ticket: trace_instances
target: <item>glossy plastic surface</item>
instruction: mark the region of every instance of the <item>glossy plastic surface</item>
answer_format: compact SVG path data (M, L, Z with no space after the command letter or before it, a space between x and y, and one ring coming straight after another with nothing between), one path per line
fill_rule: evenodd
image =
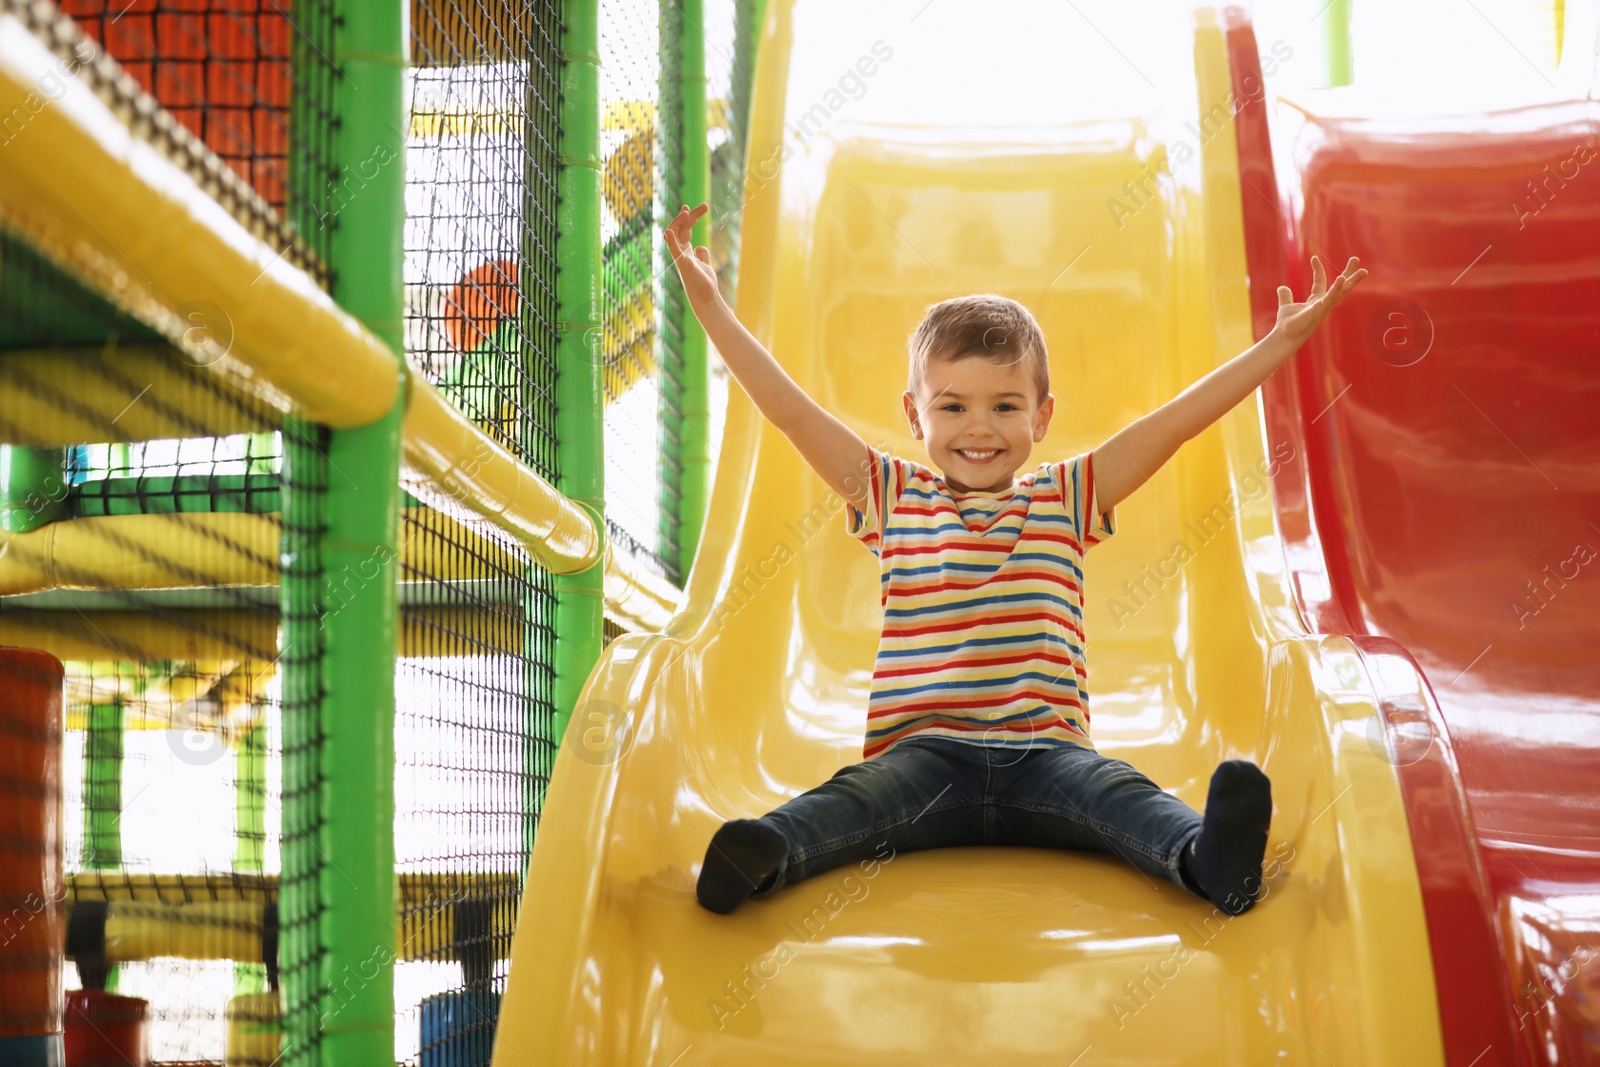
M1494 1062L1573 1063L1600 1057L1600 627L1600 373L1600 178L1600 143L1592 94L1593 11L1570 37L1562 85L1580 87L1576 97L1491 113L1377 121L1335 98L1280 103L1272 118L1276 179L1262 125L1241 120L1252 277L1260 293L1281 274L1284 244L1297 288L1308 281L1299 267L1313 250L1336 263L1357 254L1372 274L1335 319L1267 389L1269 438L1298 452L1274 488L1298 600L1318 630L1383 636L1415 656L1430 681L1410 730L1395 739L1414 834L1427 834L1417 850L1438 969L1450 1063L1468 1064L1492 1048Z
M1231 920L1171 885L1150 883L1116 857L1036 849L976 848L902 853L870 872L845 866L719 917L697 906L693 889L709 836L723 820L766 812L859 759L868 687L881 620L876 559L845 533L843 506L734 387L705 532L683 610L662 635L625 635L606 648L559 752L522 906L496 1044L495 1064L995 1064L1442 1063L1424 914L1398 782L1383 737L1379 694L1361 654L1346 638L1306 636L1293 603L1265 474L1272 468L1253 399L1195 441L1118 510L1119 532L1088 557L1086 630L1096 743L1198 807L1219 759L1253 757L1273 779L1276 806L1268 854L1281 865L1257 909ZM1250 343L1236 150L1229 123L1205 139L1192 177L1159 179L1160 194L1120 223L1105 207L1166 148L1144 116L1033 132L943 129L933 113L920 128L851 127L851 137L820 134L768 185L747 192L739 296L740 317L807 391L874 443L923 458L900 413L906 337L927 304L957 292L1002 291L1029 304L1051 344L1056 417L1036 456L1067 456L1092 445ZM750 158L775 159L787 116L813 101L788 98L788 63L835 28L797 3L773 0L757 76ZM1229 81L1221 30L1203 21L1194 51L1202 111L1224 99Z

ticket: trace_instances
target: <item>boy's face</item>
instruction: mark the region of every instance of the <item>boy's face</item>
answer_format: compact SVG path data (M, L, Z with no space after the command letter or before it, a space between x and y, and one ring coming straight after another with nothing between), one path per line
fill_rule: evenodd
M979 356L954 360L934 359L926 369L923 398L916 398L908 389L903 395L903 402L914 438L924 440L931 460L940 470L947 485L955 492L1002 491L1012 486L1014 473L1028 462L1032 446L1044 439L1053 409L1053 394L1047 394L1041 404L1030 376L1020 360L998 366Z

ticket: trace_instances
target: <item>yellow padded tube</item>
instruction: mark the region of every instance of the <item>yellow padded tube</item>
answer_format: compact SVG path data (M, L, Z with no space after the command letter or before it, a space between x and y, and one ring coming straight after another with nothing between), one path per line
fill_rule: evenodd
M0 536L0 596L33 593L54 589L129 590L275 585L279 579L279 523L276 515L209 512L172 515L92 516L54 523L26 533ZM405 524L410 537L399 546L403 574L427 576L427 581L482 577L473 567L512 569L520 565L517 551L491 541L450 516L421 513L418 522ZM330 573L326 579L333 596L351 595L361 576Z
M131 962L159 956L261 962L261 927L265 904L278 898L278 876L241 874L182 875L84 871L68 876L68 907L81 901L107 901L106 952L109 962ZM507 906L494 909L488 932L498 959L506 957L515 913L509 905L521 891L521 876L511 872L401 872L396 883L396 954L406 960L450 959L455 936L455 905L461 901L505 901ZM177 899L186 895L205 899L188 901Z
M241 962L262 962L263 902L250 900L218 901L209 900L169 904L119 899L108 904L105 933L106 962L134 962L163 956L190 959L229 959Z
M40 648L63 660L88 661L149 662L251 658L268 663L277 653L277 618L268 613L225 609L177 609L157 615L146 612L119 610L71 611L31 608L10 608L0 612L0 643ZM398 653L410 657L474 655L486 644L511 654L521 653L525 627L517 612L432 606L405 609L410 625L398 627Z
M88 517L54 523L0 540L0 596L59 589L109 589L132 590L205 586L271 585L278 580L279 525L268 517L238 513L207 513L203 514Z
M148 343L9 352L0 361L0 430L8 440L30 445L55 447L116 441L141 441L261 432L277 426L281 415L257 396L230 386L205 369L173 355L173 349Z
M523 465L444 400L430 384L413 376L409 381L409 403L403 425L406 487L422 501L466 524L485 521L512 535L541 565L557 575L582 571L599 559L603 547L594 517L562 494L530 468Z

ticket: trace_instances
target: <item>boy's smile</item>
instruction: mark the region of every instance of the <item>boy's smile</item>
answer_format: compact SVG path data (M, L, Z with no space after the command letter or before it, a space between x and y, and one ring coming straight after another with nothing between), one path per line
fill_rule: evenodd
M1012 486L1014 473L1028 462L1033 445L1044 438L1053 410L1053 395L1047 394L1040 404L1035 385L1021 360L997 365L982 357L970 356L955 360L930 360L925 372L924 398L918 401L908 389L902 397L914 438L925 440L930 459L940 469L947 486L956 493L1002 491Z

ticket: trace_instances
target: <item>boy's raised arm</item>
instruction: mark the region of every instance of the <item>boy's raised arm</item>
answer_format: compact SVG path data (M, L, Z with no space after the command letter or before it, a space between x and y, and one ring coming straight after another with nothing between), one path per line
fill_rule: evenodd
M1343 272L1329 288L1320 258L1312 257L1314 282L1306 302L1296 303L1288 286L1279 286L1278 320L1270 333L1248 349L1195 382L1176 397L1119 431L1093 452L1097 506L1108 511L1151 477L1186 442L1216 421L1256 389L1308 339L1335 305L1367 274L1352 256Z
M671 253L692 309L728 368L765 417L783 432L828 486L862 510L866 508L870 482L870 454L866 441L806 394L744 326L720 295L708 247L692 245L691 227L709 208L704 203L691 211L686 205L664 231L664 239Z

